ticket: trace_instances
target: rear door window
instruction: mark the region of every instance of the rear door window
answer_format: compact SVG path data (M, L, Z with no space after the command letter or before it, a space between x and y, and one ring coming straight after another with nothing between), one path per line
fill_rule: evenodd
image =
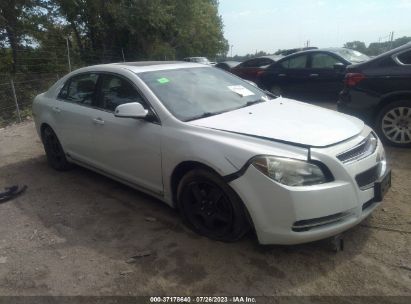
M334 57L328 54L322 53L316 53L312 55L311 64L311 68L320 69L331 69L335 66L334 65L338 63L342 63L341 61Z
M281 62L281 66L284 68L289 69L301 69L306 68L307 62L307 55L300 55L302 56L297 56Z
M246 61L241 64L240 67L247 68L253 67L257 67L258 65L258 60L256 59L253 59Z
M259 67L260 67L269 65L273 63L273 61L271 59L267 58L262 58L261 60L260 58Z

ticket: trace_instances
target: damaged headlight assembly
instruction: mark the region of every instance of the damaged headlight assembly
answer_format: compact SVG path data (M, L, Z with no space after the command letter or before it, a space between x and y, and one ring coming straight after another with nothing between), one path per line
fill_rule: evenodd
M333 180L332 176L328 169L324 166L318 165L314 163L295 159L272 156L258 156L253 159L252 164L254 167L267 176L277 182L289 186L306 186L326 183Z

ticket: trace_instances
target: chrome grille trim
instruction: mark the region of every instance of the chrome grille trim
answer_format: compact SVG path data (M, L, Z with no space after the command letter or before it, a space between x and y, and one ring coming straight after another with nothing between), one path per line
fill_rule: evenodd
M365 158L370 155L371 155L377 150L378 141L376 136L372 131L369 136L355 146L341 153L336 156L339 160L345 164L358 160ZM373 149L371 149L372 147L372 141L373 139L377 140L377 143Z

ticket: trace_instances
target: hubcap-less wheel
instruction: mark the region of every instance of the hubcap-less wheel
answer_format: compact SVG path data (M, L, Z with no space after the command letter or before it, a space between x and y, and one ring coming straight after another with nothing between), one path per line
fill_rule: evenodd
M43 132L43 140L46 153L48 161L51 166L52 167L57 170L66 170L70 169L71 165L67 161L64 151L56 135L51 128L46 127Z
M224 235L231 230L233 214L231 205L228 198L222 190L215 184L211 182L201 181L194 181L188 184L183 194L183 199L184 209L187 215L188 219L195 228L207 235L211 235L217 238Z
M251 218L248 218L247 211L240 198L221 176L214 172L205 168L195 168L185 174L178 185L177 194L177 205L184 220L188 226L200 234L215 240L230 242L238 240L246 234L250 230Z
M411 107L397 107L392 109L385 114L382 119L382 130L386 138L392 142L398 144L411 144Z

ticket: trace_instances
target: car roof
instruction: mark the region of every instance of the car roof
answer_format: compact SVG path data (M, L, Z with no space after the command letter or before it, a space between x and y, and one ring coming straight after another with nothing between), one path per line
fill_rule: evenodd
M251 60L258 59L266 58L274 60L279 60L277 59L284 57L280 55L263 55L265 56L260 56L251 58L244 61L244 62L247 61Z
M168 70L179 69L184 68L209 67L209 66L202 64L190 62L178 61L140 61L138 62L121 62L117 63L101 64L87 67L79 69L78 71L103 71L108 68L115 68L126 69L131 71L135 73L139 73L151 71Z
M260 58L268 58L273 60L277 60L282 58L285 56L281 55L264 55L266 56L257 57Z
M221 62L216 63L219 64L225 64L223 63L230 64L239 64L242 62L236 61L223 61Z
M336 52L338 50L347 49L345 48L340 48L336 47L334 48L324 48L318 49L320 48L301 51L296 52L288 55L281 58L277 59L277 62L282 62L289 59L300 55L306 54L317 53L319 52L332 54L337 56L341 57L341 59L347 62L349 62Z
M341 48L335 47L333 48L322 48L306 50L296 52L284 57L283 58L294 55L298 54L313 53L319 52L334 53L337 51L346 49L348 48Z

